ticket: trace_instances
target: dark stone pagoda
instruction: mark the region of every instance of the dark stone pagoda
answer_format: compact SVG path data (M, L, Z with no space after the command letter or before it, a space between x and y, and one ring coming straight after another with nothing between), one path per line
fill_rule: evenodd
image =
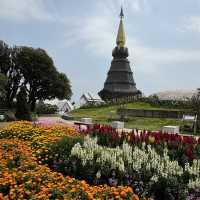
M124 15L123 13L123 9L121 9L120 17L120 21L117 38L116 41L117 46L114 48L112 54L113 58L110 69L107 75L107 78L104 84L104 89L99 92L99 96L104 100L105 100L130 97L136 97L141 96L141 91L136 88L136 84L133 77L133 74L130 67L129 60L126 58L129 56L127 47L125 47L125 35L123 23L123 19Z

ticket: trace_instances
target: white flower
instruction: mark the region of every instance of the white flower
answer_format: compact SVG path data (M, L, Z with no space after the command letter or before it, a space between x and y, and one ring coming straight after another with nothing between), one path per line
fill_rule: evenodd
M190 181L188 185L192 188L196 187L196 186L200 187L200 160L194 160L191 166L187 163L186 163L184 168L179 165L177 161L173 161L169 159L167 147L163 151L164 153L162 157L158 154L152 146L148 145L146 150L143 145L142 149L136 146L134 147L125 142L124 142L122 146L114 148L103 147L97 144L97 138L93 138L86 136L84 140L84 144L81 146L79 143L75 144L71 151L71 156L73 156L80 160L84 167L87 163L90 165L95 165L99 166L99 170L102 171L109 168L112 169L117 169L121 172L125 173L126 169L131 169L135 171L140 171L142 167L144 171L150 171L153 173L152 180L156 181L160 176L165 178L176 176L180 176L186 171L191 175L195 175L195 179Z

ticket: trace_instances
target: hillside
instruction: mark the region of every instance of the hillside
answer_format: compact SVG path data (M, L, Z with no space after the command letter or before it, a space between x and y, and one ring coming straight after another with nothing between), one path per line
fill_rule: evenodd
M91 117L95 123L101 123L108 124L115 120L119 120L119 115L118 117L116 113L117 109L121 106L113 106L103 107L97 108L77 109L71 112L72 116L77 120L79 120L84 117ZM131 118L126 122L125 123L125 127L128 128L148 129L149 130L161 130L163 126L168 125L180 125L181 121L180 120L168 119L152 118L134 117L135 118ZM135 102L133 103L129 103L124 106L127 108L156 109L164 109L159 107L154 107L147 103L141 102Z

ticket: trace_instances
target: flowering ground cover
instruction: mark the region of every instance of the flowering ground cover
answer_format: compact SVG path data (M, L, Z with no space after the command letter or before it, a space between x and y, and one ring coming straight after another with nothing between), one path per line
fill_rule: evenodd
M55 168L50 169L47 165L41 164L45 161L53 160L55 161L59 155L55 155L51 148L53 144L59 144L60 140L67 140L69 145L65 146L71 152L69 148L72 148L76 142L81 142L82 138L77 131L64 125L45 127L36 126L29 122L15 122L0 131L0 195L0 199L100 199L128 199L139 200L138 195L134 194L131 187L125 186L111 187L107 185L102 185L92 186L88 184L84 180L80 181L55 171ZM62 152L63 148L59 146L57 150L59 154L63 154L66 152ZM50 154L56 157L41 156L41 153Z
M63 124L53 123L34 123L27 121L15 121L17 122L8 123L10 124L1 130L0 131L0 138L17 138L26 140L30 140L36 136L52 134L53 135L61 136L66 135L74 135L79 134L72 126L72 128L67 125Z
M66 125L58 124L48 124L48 126L29 122L15 122L0 131L0 199L136 199L143 200L151 197L157 200L182 200L187 198L194 199L199 195L197 190L200 188L200 152L199 150L200 140L194 137L190 137L152 132L147 131L130 133L120 133L108 126L95 125L93 129L80 132L73 128Z
M0 158L1 162L0 167L0 199L57 199L123 199L139 199L135 194L135 198L132 190L130 187L110 187L105 185L93 186L88 185L85 181L79 181L73 178L65 177L60 173L51 171L47 166L38 164L36 158L32 155L32 151L25 141L23 141L16 139L0 139Z
M115 147L123 144L125 139L129 144L134 145L141 146L142 143L149 144L153 146L159 153L163 153L163 147L167 147L169 151L168 152L171 159L178 160L179 163L184 165L187 162L191 162L195 159L200 159L200 137L186 136L179 135L177 134L173 134L163 133L159 131L155 132L156 131L145 131L139 132L137 129L132 132L120 132L107 125L102 125L96 124L92 129L88 130L81 130L82 134L94 136L98 136L98 144L99 144L111 147Z
M113 148L108 147L97 144L97 138L93 138L86 136L82 144L77 143L72 147L71 152L67 154L66 151L62 152L54 147L57 151L47 152L53 157L55 162L51 163L51 167L62 172L64 174L70 174L80 179L84 179L93 184L103 184L107 183L113 186L118 185L124 185L131 186L133 189L141 198L145 196L156 194L163 194L169 190L168 195L157 199L169 199L170 194L175 199L180 200L185 199L186 195L199 188L200 188L200 160L194 159L192 163L187 163L183 166L179 164L176 160L172 161L168 155L168 150L165 146L163 155L158 154L153 146L149 145L147 146L143 143L142 147L134 146L125 142L120 146ZM60 143L67 144L62 139ZM43 158L43 163L49 163ZM113 178L112 171L113 169L115 173ZM160 184L164 188L159 188ZM114 182L109 182L111 180Z

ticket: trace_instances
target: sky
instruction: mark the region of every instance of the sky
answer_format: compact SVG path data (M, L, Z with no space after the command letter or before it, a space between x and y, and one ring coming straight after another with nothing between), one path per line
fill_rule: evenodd
M112 50L116 45L116 38L119 22L119 14L121 5L123 5L124 11L124 22L126 37L126 45L129 50L129 59L136 83L137 87L146 95L162 91L171 90L190 90L200 87L200 0L169 0L165 1L157 0L63 0L0 0L0 40L4 41L11 46L16 45L28 46L45 49L53 59L58 71L63 72L67 75L71 82L73 94L72 100L77 101L84 92L90 92L97 94L102 88L108 72L112 58Z

